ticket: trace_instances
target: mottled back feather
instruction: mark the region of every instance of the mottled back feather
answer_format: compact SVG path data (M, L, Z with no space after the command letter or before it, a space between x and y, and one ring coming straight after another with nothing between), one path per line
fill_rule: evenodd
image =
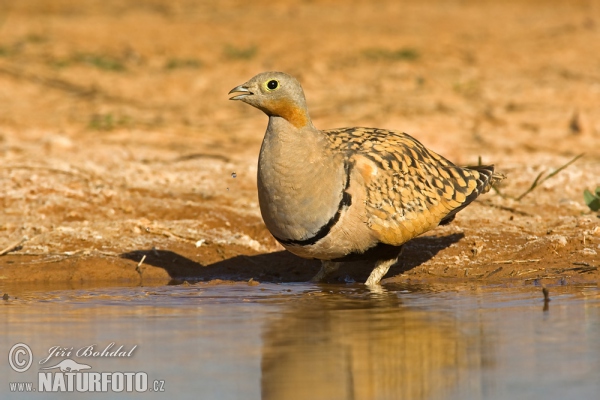
M443 222L448 222L454 218L455 214L474 200L479 195L490 189L494 166L460 167L422 145L419 141L407 134L383 129L363 128L343 128L323 131L331 142L333 149L347 154L359 167L363 165L366 189L366 222L378 235L381 242L398 246Z

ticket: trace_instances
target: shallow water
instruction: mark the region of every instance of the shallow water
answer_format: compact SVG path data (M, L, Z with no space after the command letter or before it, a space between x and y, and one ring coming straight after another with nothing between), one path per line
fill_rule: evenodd
M2 326L0 372L0 397L17 399L109 397L114 398L287 399L591 399L600 397L600 292L597 287L552 287L546 311L539 286L516 288L481 288L459 287L441 291L429 287L391 286L374 293L361 286L323 286L304 284L262 284L254 286L241 284L140 287L87 288L60 290L33 288L2 288L12 297L0 303ZM67 376L58 369L40 370L57 365L65 357L92 368L81 372L146 372L148 379L148 393L110 392L105 396L83 393L11 393L10 382L32 382L32 389L62 389L57 375ZM17 342L28 345L33 355L31 368L19 374L10 367L6 355ZM123 354L135 347L128 357L76 356L77 350L93 345L99 353L114 341L113 352L121 345ZM54 346L67 349L41 364ZM15 364L23 364L25 355L20 354ZM48 380L40 385L40 373Z

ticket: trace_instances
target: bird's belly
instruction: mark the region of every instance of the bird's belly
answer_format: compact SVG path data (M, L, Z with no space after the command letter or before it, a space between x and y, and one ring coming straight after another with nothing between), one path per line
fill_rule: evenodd
M275 168L264 170L259 169L258 180L258 194L261 213L266 226L276 238L287 240L306 240L317 235L322 228L326 226L336 214L343 196L344 184L342 171L313 166L309 166L302 168L286 168L284 174Z
M262 216L266 226L271 233L279 240L308 240L317 235L322 228L325 227L337 211L337 207L329 204L323 204L322 200L318 197L313 195L298 195L293 197L276 195L272 196L264 193L259 195L259 202ZM340 202L335 199L331 202L336 204Z
M358 255L377 245L378 241L374 236L371 230L356 210L360 206L353 204L350 207L342 211L338 220L330 229L324 237L311 244L281 243L286 249L296 255L304 258L326 260L333 260L343 258L353 254Z

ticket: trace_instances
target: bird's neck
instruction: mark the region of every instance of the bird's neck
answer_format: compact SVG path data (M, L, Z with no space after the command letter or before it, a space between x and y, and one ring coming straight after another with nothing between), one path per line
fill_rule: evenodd
M277 109L266 115L269 115L269 126L273 125L281 128L288 129L287 124L297 129L312 128L314 131L315 129L309 116L305 109L283 102L278 102Z
M261 151L266 156L282 159L283 158L282 162L307 162L311 159L320 158L322 151L328 147L327 139L322 133L314 127L309 118L304 126L298 127L287 119L279 116L270 116Z
M276 118L281 118L293 126L298 129L302 129L306 127L311 127L314 129L307 110L306 103L303 96L295 98L286 98L267 101L261 109L270 117L270 122L279 123L283 123L283 121L277 121Z

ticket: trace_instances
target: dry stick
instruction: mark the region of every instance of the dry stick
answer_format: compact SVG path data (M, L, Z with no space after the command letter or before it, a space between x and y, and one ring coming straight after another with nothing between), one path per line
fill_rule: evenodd
M592 266L590 264L586 262L581 262L577 261L572 263L574 265L578 265L588 267Z
M585 265L577 267L559 269L555 269L554 272L559 273L570 271L581 273L585 273L594 271L598 270L599 267L595 266L592 266L586 263L584 263ZM580 264L575 264L578 265L582 265Z
M503 267L501 266L496 269L490 272L486 277L487 278L488 278L497 273L503 270Z
M554 176L572 164L584 155L584 153L581 153L562 166L557 169L542 179L541 178L545 171L542 171L536 178L529 189L527 190L514 200L519 201L535 189L544 182L550 178Z
M7 247L4 249L0 251L0 256L4 255L8 253L22 245L22 244L28 240L28 238L29 237L25 236L24 237L17 241L11 244Z
M553 279L562 278L561 276L557 276L545 275L546 276L528 278L524 279L525 282L529 281L547 279Z
M146 232L151 234L160 235L170 238L178 239L182 241L192 243L196 243L197 241L196 239L189 237L177 234L170 231L166 228L159 226L149 226L145 228Z
M178 162L192 160L194 159L211 158L220 160L224 162L230 162L229 158L223 155L216 154L198 153L194 153L186 155L178 157L177 157L169 161L163 161L166 162Z
M137 269L139 269L145 260L146 259L146 255L143 255L142 259L140 261L137 266Z
M72 256L66 256L60 257L56 258L39 260L35 260L27 262L23 262L19 264L21 265L33 265L38 264L55 263L63 261L68 259Z
M510 264L517 263L515 264L524 263L529 263L538 262L541 260L539 259L529 259L527 260L509 260L497 261L493 261L492 264Z
M143 270L141 267L146 258L146 255L143 255L142 259L140 261L137 265L136 268L136 272L139 274L140 278L140 285L142 284L143 280Z
M515 275L519 276L521 275L534 273L542 270L540 269L529 269L529 270L517 272L517 274Z

